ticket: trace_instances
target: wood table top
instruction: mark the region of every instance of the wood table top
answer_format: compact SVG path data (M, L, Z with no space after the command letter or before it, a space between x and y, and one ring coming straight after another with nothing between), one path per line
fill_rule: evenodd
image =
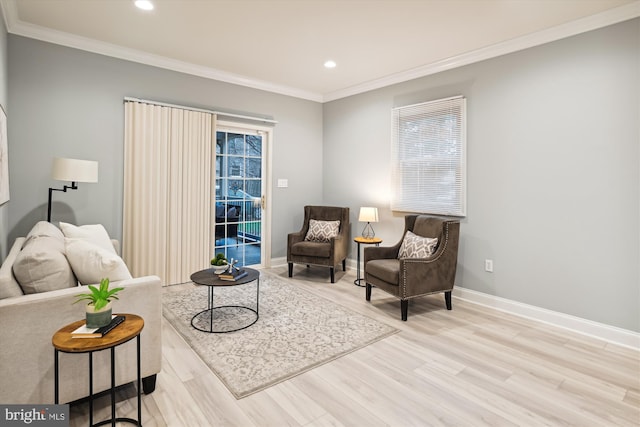
M377 237L369 238L359 236L354 238L354 241L358 243L371 244L378 244L382 242L382 239Z
M71 332L85 324L85 320L79 320L63 327L56 332L52 338L52 343L55 348L60 351L70 353L81 353L95 351L110 348L126 342L140 334L144 326L144 321L141 317L134 314L129 314L121 313L117 315L125 316L125 321L120 324L101 338L73 338Z
M226 281L221 279L214 273L214 269L210 268L193 273L190 277L191 281L199 285L216 286L216 287L242 285L253 281L259 278L260 274L258 270L246 267L241 267L241 270L246 270L247 275L235 281Z

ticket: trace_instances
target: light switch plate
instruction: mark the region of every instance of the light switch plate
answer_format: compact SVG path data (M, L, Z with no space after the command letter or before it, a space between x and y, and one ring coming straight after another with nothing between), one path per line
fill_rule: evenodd
M277 182L277 187L280 188L287 188L288 186L288 180L286 179L278 179Z

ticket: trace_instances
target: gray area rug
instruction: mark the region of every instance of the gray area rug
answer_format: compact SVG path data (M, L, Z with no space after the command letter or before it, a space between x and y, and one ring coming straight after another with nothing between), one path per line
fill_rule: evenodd
M220 379L237 399L242 398L300 374L395 333L397 329L349 310L328 300L310 293L275 275L261 273L259 295L259 320L247 329L225 334L212 334L198 331L192 327L191 320L194 314L207 308L207 286L195 286L186 290L170 291L163 293L163 315L209 367ZM240 305L255 308L257 287L255 283L215 289L214 305ZM218 325L231 329L253 321L255 314L246 310L230 308L215 311L213 320ZM208 328L210 319L208 313L199 317L198 326Z

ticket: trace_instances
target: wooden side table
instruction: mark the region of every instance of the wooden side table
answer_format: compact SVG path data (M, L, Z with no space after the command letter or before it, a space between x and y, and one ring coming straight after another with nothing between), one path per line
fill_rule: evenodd
M360 252L361 254L360 245L363 244L374 244L378 247L382 241L382 239L375 237L371 238L367 238L360 236L354 238L354 240L357 244L357 279L353 281L356 286L365 287L359 283L363 280L361 278L360 267L361 257Z
M93 420L93 352L110 349L111 355L111 419L99 422L95 426L110 424L115 427L116 422L126 422L141 426L141 380L140 347L140 334L144 326L143 318L133 314L119 314L125 316L125 321L101 338L73 338L71 332L84 324L86 320L80 320L67 325L57 331L52 338L54 348L55 366L55 404L59 404L59 352L70 353L89 353L89 425L94 427ZM137 339L137 380L138 420L127 418L116 418L115 409L115 347L133 339Z

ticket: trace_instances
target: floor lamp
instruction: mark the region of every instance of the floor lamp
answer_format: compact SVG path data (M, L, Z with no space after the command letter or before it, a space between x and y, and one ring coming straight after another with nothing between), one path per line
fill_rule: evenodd
M54 191L58 191L65 192L69 189L75 190L78 189L77 182L95 183L98 182L98 162L94 161L62 158L53 158L52 179L71 182L71 186L65 185L61 189L57 188L49 188L48 197L48 204L47 221L51 223L52 195Z

